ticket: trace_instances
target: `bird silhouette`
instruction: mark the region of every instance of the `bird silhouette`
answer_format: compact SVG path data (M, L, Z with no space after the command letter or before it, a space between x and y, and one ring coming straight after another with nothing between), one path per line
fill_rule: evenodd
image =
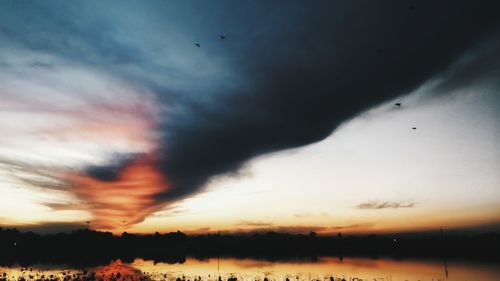
M199 43L195 43L194 46L195 46L199 48L200 48L200 44Z
M381 54L385 51L382 49L377 49L377 53L380 54Z
M397 103L393 104L399 107L401 107L401 103L397 102L399 103Z
M220 35L220 39L222 40L226 39L226 36L222 35Z
M418 129L416 127L412 127L413 131L414 130Z

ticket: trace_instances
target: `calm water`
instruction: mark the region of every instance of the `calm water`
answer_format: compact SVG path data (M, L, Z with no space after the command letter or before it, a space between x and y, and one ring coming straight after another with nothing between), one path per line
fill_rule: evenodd
M447 262L448 277L446 277L445 267L442 261L405 260L399 261L388 259L344 258L341 262L338 258L324 257L313 261L301 260L277 262L249 259L236 259L228 258L200 260L189 258L184 263L178 264L156 263L148 260L137 259L132 263L125 263L117 260L108 265L85 269L69 267L62 265L51 265L35 264L26 268L18 266L0 266L0 279L11 280L34 280L38 279L67 280L74 280L79 277L92 276L97 280L101 279L106 280L174 280L179 277L183 279L192 281L201 277L202 280L217 280L219 275L225 280L232 276L236 277L240 280L262 280L267 277L269 281L290 279L290 281L301 280L329 280L332 276L335 281L343 279L350 280L356 278L366 280L437 280L479 280L500 280L500 268L499 264L458 261Z

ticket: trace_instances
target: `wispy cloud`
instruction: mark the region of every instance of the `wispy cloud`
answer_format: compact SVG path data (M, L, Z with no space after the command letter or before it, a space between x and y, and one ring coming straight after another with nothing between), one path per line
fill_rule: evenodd
M169 207L153 214L152 217L170 217L177 216L183 214L185 214L189 212L189 210L183 207L177 206L169 206Z
M294 217L299 218L306 218L314 216L313 214L305 212L301 212L303 213L298 213L294 214Z
M383 201L373 200L371 201L365 202L360 204L356 206L358 209L370 209L374 210L379 209L385 209L390 208L394 209L401 208L411 208L415 206L415 203L411 201Z
M238 225L244 226L257 227L269 227L274 226L274 224L270 222L260 221L254 221L242 220Z
M72 203L45 203L42 205L44 205L48 207L52 209L50 210L58 211L77 210L86 210L87 208L88 207L84 204Z
M244 221L238 224L228 232L233 233L257 233L275 231L273 232L290 233L299 233L306 234L310 232L315 232L319 234L335 234L341 231L360 231L369 230L375 225L372 223L362 223L342 225L330 226L299 225L279 225L271 223L259 221Z
M324 212L318 213L318 214L306 212L302 212L294 214L294 217L299 218L308 218L318 216L325 217L329 217L330 215L328 213Z

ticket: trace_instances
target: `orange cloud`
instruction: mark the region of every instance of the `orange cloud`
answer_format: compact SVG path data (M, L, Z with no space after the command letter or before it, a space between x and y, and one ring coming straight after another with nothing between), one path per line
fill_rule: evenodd
M88 203L88 210L92 213L93 217L92 224L94 228L111 230L115 231L125 229L144 220L146 216L160 209L163 206L155 200L154 196L166 189L168 184L164 176L155 168L153 158L149 156L143 156L135 159L130 163L119 171L118 177L112 181L93 178L86 174L69 174L68 179L72 185L71 190L76 196Z

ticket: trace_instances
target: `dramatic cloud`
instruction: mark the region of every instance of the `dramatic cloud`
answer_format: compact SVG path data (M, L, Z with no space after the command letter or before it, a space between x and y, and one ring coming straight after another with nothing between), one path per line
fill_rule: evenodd
M253 40L251 45L240 51L238 57L242 64L239 68L251 82L248 86L232 89L212 103L193 101L184 106L185 110L174 117L175 122L166 123L163 128L166 134L163 146L165 156L160 162L160 167L169 177L173 188L159 196L159 200L173 200L197 191L211 176L236 171L246 160L257 155L282 149L304 145L325 138L342 122L383 101L407 93L442 72L476 45L477 41L497 31L498 18L489 12L487 6L468 3L423 2L417 11L409 11L405 2L392 2L385 5L377 2L364 3L342 2L317 2L306 7L295 5L288 6L284 14L282 6L270 4L266 9L254 11L261 25L258 32L245 34ZM231 12L247 19L236 9ZM269 14L282 14L271 19Z
M104 2L61 3L57 2L30 3L17 1L2 4L0 11L0 98L0 113L19 121L0 123L7 137L1 140L0 158L42 160L40 165L59 168L58 161L66 162L62 175L55 176L57 189L61 185L83 202L94 217L93 222L99 228L124 228L139 222L165 205L200 191L211 177L236 172L247 160L262 154L316 142L326 137L343 122L380 103L408 93L428 80L445 72L484 42L497 53L499 43L490 39L498 35L498 3L463 1L421 1L416 9L408 9L410 1L382 1L358 2L345 1L289 2L206 2L195 8L191 4L157 1L145 2L125 1L119 6ZM457 80L466 81L475 74L461 72L446 77L452 81L442 84L452 88ZM17 144L19 136L30 136L31 143ZM496 59L485 71L498 68ZM31 183L41 187L51 180ZM228 37L223 41L217 38L222 32ZM63 205L49 205L52 209L63 209ZM194 42L200 42L201 48L192 47ZM18 123L30 125L19 129ZM27 149L38 144L37 150ZM69 201L68 208L76 207Z
M375 201L371 201L359 204L357 207L359 209L383 209L390 208L394 209L401 208L410 208L415 206L415 203L408 201L397 202L393 201L381 201L373 200Z

